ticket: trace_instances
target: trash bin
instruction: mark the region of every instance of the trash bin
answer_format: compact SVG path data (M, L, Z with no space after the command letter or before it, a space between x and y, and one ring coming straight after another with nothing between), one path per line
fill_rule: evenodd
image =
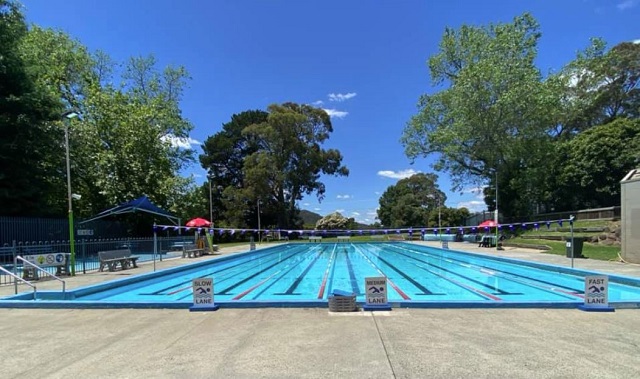
M252 251L256 250L256 246L253 236L251 236L250 239L250 251Z
M585 238L583 237L574 237L573 240L574 245L573 258L585 258L582 254L583 246ZM566 240L566 255L567 259L572 257L571 246L571 240L570 238Z

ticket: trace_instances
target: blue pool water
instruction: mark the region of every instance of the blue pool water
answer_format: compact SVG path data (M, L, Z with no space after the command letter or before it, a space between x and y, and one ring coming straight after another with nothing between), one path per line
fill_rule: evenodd
M224 306L318 306L326 303L329 295L335 290L356 293L358 302L364 302L364 282L366 277L384 276L388 277L388 299L395 306L550 306L572 307L584 302L584 276L591 273L559 267L470 254L412 244L395 243L352 243L288 244L192 264L80 289L68 292L64 302L93 306L99 305L108 306L186 307L192 303L191 279L212 277L214 281L215 302ZM640 281L628 278L609 276L609 302L637 306L640 302ZM38 303L62 300L60 294L46 293Z

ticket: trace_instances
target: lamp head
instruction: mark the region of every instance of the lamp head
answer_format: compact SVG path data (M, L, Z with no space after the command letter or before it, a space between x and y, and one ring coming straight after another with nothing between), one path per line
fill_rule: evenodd
M68 111L64 113L63 112L62 117L68 119L72 119L78 117L79 115L77 112L73 111Z

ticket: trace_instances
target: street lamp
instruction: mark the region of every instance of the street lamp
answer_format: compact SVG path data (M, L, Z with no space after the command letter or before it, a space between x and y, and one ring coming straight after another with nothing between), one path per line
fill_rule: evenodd
M502 249L499 243L499 220L498 199L498 174L496 169L495 174L495 191L496 189L495 198L495 221L496 227L496 249L498 250L502 250Z
M73 209L72 202L73 198L71 186L70 154L69 151L69 123L71 119L78 117L78 113L74 111L66 111L62 116L65 127L65 137L66 159L67 180L68 214L69 233L70 243L70 255L71 275L75 277L75 249L74 232Z
M261 242L261 224L260 205L260 199L258 199L257 202L257 208L258 224L259 242L260 244Z
M210 175L208 176L209 186L209 203L210 217L209 221L212 223L211 227L213 227L213 212L212 193L212 180Z

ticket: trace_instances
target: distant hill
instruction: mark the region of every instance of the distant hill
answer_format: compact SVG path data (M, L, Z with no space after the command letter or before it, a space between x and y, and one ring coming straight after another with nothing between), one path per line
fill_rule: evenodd
M320 215L316 213L306 210L300 210L300 211L299 215L302 220L304 225L315 226L317 221L323 217L323 216Z

